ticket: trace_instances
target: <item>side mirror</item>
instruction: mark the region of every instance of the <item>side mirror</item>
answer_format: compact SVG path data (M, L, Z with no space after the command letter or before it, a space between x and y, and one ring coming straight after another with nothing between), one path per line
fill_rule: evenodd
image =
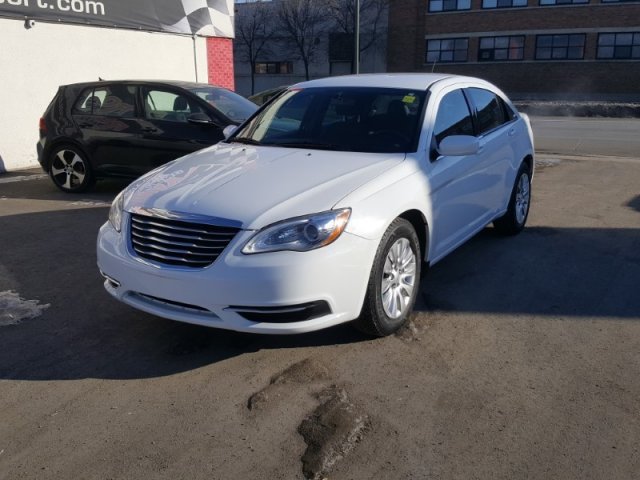
M213 123L209 116L203 113L192 113L187 117L187 121L190 123L194 124L207 125L213 125Z
M444 138L438 146L437 150L440 155L447 156L464 156L477 154L479 150L479 142L477 137L466 135L453 135Z
M227 139L236 131L237 127L238 126L234 125L231 124L229 125L223 129L223 134L225 139Z

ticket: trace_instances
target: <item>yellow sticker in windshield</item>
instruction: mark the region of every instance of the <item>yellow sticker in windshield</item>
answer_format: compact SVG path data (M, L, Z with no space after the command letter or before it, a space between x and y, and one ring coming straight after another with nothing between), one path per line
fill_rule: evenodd
M402 100L403 103L411 104L415 103L416 99L417 99L415 95L416 94L411 93L404 96Z

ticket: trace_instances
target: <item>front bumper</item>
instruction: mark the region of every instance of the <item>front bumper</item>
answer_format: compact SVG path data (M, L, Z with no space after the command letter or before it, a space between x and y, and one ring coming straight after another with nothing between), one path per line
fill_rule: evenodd
M117 299L140 310L169 319L201 325L245 332L283 334L300 333L317 330L356 319L360 313L376 249L378 243L345 232L339 239L329 246L307 252L275 252L245 256L239 251L254 232L241 230L213 265L200 269L191 269L157 264L137 257L130 247L127 215L125 214L122 233L117 233L108 222L101 227L98 238L97 251L98 265L105 278L105 289ZM287 308L315 302L327 303L331 313L307 320L272 323L248 320L238 313L238 307L262 309Z

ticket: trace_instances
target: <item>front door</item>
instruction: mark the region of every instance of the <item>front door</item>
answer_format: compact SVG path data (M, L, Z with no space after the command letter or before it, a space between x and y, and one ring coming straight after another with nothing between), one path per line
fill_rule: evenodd
M144 86L142 90L142 102L144 111L142 121L142 133L143 143L148 150L147 154L149 170L175 159L218 142L224 138L220 127L214 124L212 118L198 102L183 92L160 88ZM208 118L212 123L206 124L189 122L189 116L196 113L203 119Z

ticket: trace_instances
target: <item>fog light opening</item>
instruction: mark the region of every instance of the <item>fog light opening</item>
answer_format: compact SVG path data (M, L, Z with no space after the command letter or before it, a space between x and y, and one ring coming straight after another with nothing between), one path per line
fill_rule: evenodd
M110 286L115 289L120 287L121 286L120 282L119 282L108 275L101 271L100 272L100 273L107 281L109 285Z

